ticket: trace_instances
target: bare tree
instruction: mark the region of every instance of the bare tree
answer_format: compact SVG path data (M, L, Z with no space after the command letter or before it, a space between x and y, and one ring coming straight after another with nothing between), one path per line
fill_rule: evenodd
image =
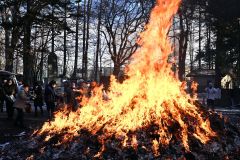
M65 0L64 3L64 24L63 28L64 32L64 37L63 52L63 71L62 76L65 77L67 72L67 65L66 67L67 63L67 43L66 45L67 41L67 1Z
M179 41L179 67L178 76L180 80L184 80L185 72L185 63L187 50L188 44L189 28L188 21L187 17L185 20L187 25L186 24L186 29L184 26L184 21L183 23L184 19L183 14L180 10L179 15L179 24L180 28Z
M179 65L178 76L180 80L184 80L185 76L186 60L187 53L189 41L191 25L193 21L193 17L195 9L194 1L183 1L183 3L181 7L178 12L179 22L179 35L178 39L179 47Z
M121 68L129 59L138 47L136 40L140 31L142 31L144 25L147 19L148 15L148 9L150 9L146 2L139 1L135 0L125 0L119 1L114 0L110 1L104 1L104 5L105 7L103 12L104 20L104 28L102 32L103 33L108 47L108 51L114 64L114 68L113 75L118 76Z
M21 6L21 1L11 1L9 2L5 1L3 6L1 8L1 20L2 20L1 24L5 31L5 62L6 62L5 66L5 70L12 72L13 72L13 68L14 54L18 42L22 32L22 24L21 19L19 14L20 4Z
M34 65L34 57L33 52L31 49L31 29L33 21L32 12L31 13L32 2L31 0L27 0L27 12L25 16L24 27L23 25L24 31L23 48L23 62L24 80L26 83L33 84L34 70L33 71Z
M199 39L198 42L199 42L198 46L199 44L198 55L199 55L198 58L198 68L201 69L202 67L202 51L201 46L202 48L202 42L201 44L202 40L202 37L201 39L202 33L202 14L201 5L198 6L199 11L198 16L199 14L198 19L198 26L199 30L198 32L199 36L198 34Z
M83 13L83 38L82 42L83 40L82 53L82 77L85 78L86 78L85 75L86 77L85 73L87 72L85 68L86 58L85 54L86 42L86 25L87 21L86 23L87 19L86 21L87 17L86 19L87 15L87 10L86 12L87 8L87 0L84 0Z
M80 1L81 0L77 1L77 7L76 22L76 27L75 42L75 52L74 67L72 77L74 77L75 79L76 76L78 64L78 50L79 46L78 48L79 38L79 30L78 32L79 28L79 24L80 12Z
M100 31L101 33L101 27L102 11L102 6L103 0L100 0L99 8L98 17L97 32L97 44L95 58L95 80L98 80L98 77L99 73L98 75L99 64L97 63L99 63L100 47L101 39L100 35L101 37Z

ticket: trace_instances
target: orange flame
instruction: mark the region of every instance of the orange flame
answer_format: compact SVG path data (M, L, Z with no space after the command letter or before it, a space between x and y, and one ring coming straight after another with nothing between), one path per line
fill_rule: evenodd
M137 146L137 136L128 137L127 133L136 131L154 124L155 128L155 132L159 135L159 139L153 141L153 149L156 155L159 146L165 146L169 144L173 136L169 128L177 124L179 126L178 133L184 147L188 150L189 148L188 143L189 135L193 135L203 143L205 143L212 137L216 135L210 127L210 122L202 116L199 110L194 104L194 99L185 92L181 82L175 78L171 69L171 65L167 63L168 56L173 51L167 35L171 25L173 16L177 11L181 0L157 0L157 4L151 13L149 24L146 26L146 30L140 35L139 48L133 56L132 63L127 67L126 74L130 77L120 85L112 75L111 80L111 85L110 90L107 94L109 100L104 100L105 94L102 93L102 87L97 88L94 95L90 99L84 98L83 107L78 109L75 113L64 110L56 113L54 121L50 123L45 123L38 133L41 134L46 133L51 136L63 133L67 135L63 141L67 141L80 134L78 131L85 128L93 134L103 131L105 139L113 135L122 141L122 145L132 144L135 149ZM49 140L50 136L45 139ZM129 137L132 141L128 141Z
M157 140L153 140L153 144L152 148L153 152L155 155L155 156L159 156L159 151L158 150L159 146L159 142Z

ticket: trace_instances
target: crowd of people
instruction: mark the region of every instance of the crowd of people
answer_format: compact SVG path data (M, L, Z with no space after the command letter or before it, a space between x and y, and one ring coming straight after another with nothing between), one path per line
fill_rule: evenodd
M4 106L6 107L7 117L9 120L13 120L15 126L21 127L25 127L24 124L24 112L31 112L32 104L34 107L34 113L35 117L39 116L39 109L40 111L40 116L44 116L44 107L46 107L48 119L51 120L58 104L66 104L70 110L74 111L81 105L81 99L79 102L79 97L91 97L94 90L98 85L96 82L86 82L76 83L69 81L63 82L63 89L61 93L57 93L56 90L57 83L53 80L51 81L44 87L39 83L36 82L32 87L25 83L20 81L17 85L12 78L3 81L0 85L0 111L3 112L4 110ZM14 109L18 113L14 117Z
M51 120L58 104L66 104L69 110L74 111L79 107L81 107L81 101L83 97L88 98L95 94L95 88L98 88L98 84L95 81L89 82L82 81L84 82L77 83L70 81L66 81L61 84L62 88L61 93L57 93L56 90L57 83L53 80L48 83L45 87L39 83L36 82L32 87L27 84L20 81L16 85L13 79L9 78L0 83L0 112L3 112L4 105L6 107L7 117L10 120L12 120L14 115L14 110L16 110L17 114L14 119L14 125L24 127L23 120L24 112L31 112L32 104L34 107L34 113L35 117L39 116L39 109L42 117L44 114L44 107L46 107L48 119ZM207 105L210 109L214 110L215 102L216 100L221 98L221 90L214 87L213 83L209 82L205 90L206 96L204 99L206 99ZM104 91L103 92L103 99L108 99Z

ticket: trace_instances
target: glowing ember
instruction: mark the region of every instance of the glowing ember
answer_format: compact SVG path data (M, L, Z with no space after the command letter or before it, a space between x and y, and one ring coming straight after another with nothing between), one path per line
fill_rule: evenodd
M173 15L177 12L181 0L157 0L157 3L151 14L150 20L145 31L141 34L139 42L140 47L134 55L132 62L127 68L126 72L129 77L123 84L119 84L114 77L111 77L111 85L110 90L107 94L110 100L103 100L102 86L95 90L95 94L90 99L84 98L83 107L74 112L70 112L67 110L60 111L56 113L54 121L50 123L45 123L42 128L37 133L50 135L45 139L46 141L56 134L64 135L62 142L66 142L79 135L81 130L86 130L93 134L97 134L101 135L99 142L103 142L113 136L122 141L122 146L131 145L135 148L138 146L138 136L133 134L137 131L146 128L150 126L154 126L154 132L159 138L152 140L152 148L155 154L158 155L158 146L168 146L174 135L169 128L177 124L177 133L184 147L188 150L189 148L188 143L189 135L192 135L203 143L205 143L216 134L211 130L209 121L202 116L199 110L194 104L194 98L191 98L184 90L184 85L174 77L171 69L171 65L167 63L168 56L173 51L167 35L172 22ZM131 136L127 135L131 132Z

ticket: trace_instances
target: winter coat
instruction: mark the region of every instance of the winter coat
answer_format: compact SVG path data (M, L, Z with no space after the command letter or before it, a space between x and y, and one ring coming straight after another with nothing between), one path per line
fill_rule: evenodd
M22 87L21 91L20 89L17 95L16 102L15 100L14 107L16 108L25 109L26 107L26 105L30 99L29 98L27 94L24 90Z
M66 101L66 104L71 104L73 101L74 97L74 93L72 89L69 87L68 87L64 88L64 89Z
M5 100L8 101L12 101L10 97L13 96L15 97L17 92L17 88L16 85L12 84L12 85L5 84L3 87L5 95Z
M0 85L0 98L1 102L3 99L4 101L5 95L4 89L1 83Z
M210 88L211 87L207 87L206 90L207 95L207 99L215 100L216 95L217 91L214 87Z
M10 85L6 84L3 86L5 94L9 96L11 95L15 95L17 91L17 89L15 85L14 84Z
M43 105L43 98L42 87L39 85L35 86L34 87L34 97L35 95L34 101L34 105L44 106Z
M46 89L45 87L45 92L44 96L46 104L54 104L56 101L56 94L53 88L49 85L47 85Z

